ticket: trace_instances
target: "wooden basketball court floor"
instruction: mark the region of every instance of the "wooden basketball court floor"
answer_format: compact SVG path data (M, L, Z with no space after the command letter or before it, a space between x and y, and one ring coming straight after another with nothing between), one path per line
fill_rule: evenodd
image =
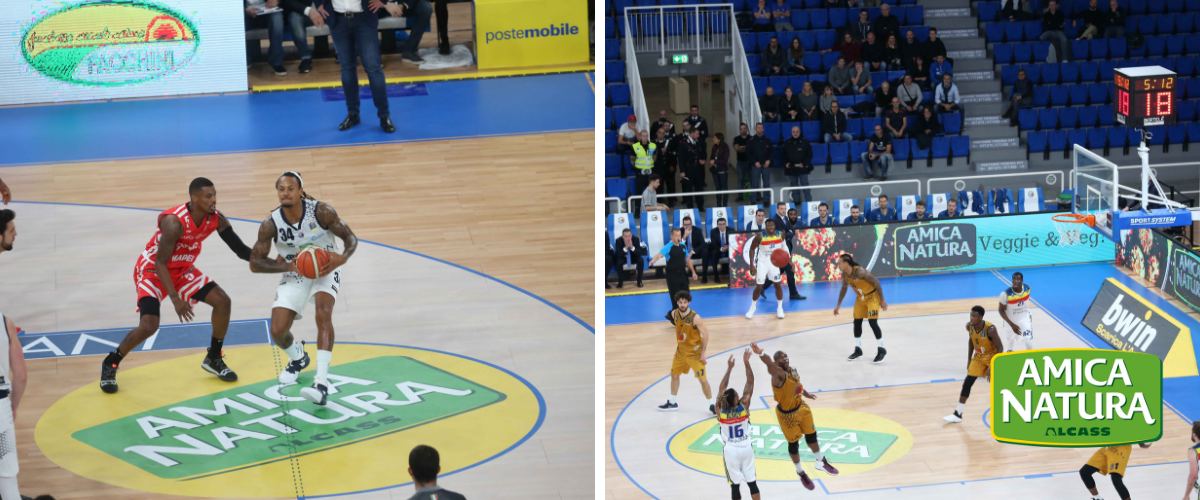
M473 499L517 495L547 499L594 497L594 287L591 248L569 242L590 240L595 138L590 131L37 165L0 168L0 177L12 188L19 235L13 251L0 255L0 309L23 329L22 344L30 345L28 388L16 418L23 494L54 494L58 498L354 498L354 499L408 499L414 489L406 472L408 451L416 444L430 444L441 450L442 484ZM142 345L121 364L119 394L103 395L98 388L98 363L115 342L138 322L131 268L154 231L157 212L187 201L187 185L196 176L212 178L218 191L218 209L234 220L235 231L251 246L257 235L258 222L279 204L272 185L283 170L303 173L307 194L333 205L362 241L355 256L346 264L334 318L337 342L330 371L357 380L330 397L345 412L319 410L294 398L297 387L271 388L280 366L278 349L268 345L267 324L278 276L251 274L218 237L209 239L197 267L217 281L233 300L232 324L224 353L241 379L232 385L219 381L197 367L210 334L208 305L197 305L193 326L183 326L166 308L154 346ZM216 447L217 456L164 454L180 468L156 467L121 448L126 445L186 446L176 434L188 433ZM185 426L160 432L157 439L132 419L147 415L183 418ZM294 419L287 426L243 423L272 412L299 411L318 423ZM316 334L311 307L292 329L314 356ZM214 398L227 396L243 405L226 408L226 415L195 414L200 420L180 417L180 406L222 413ZM409 404L360 407L347 401L370 401L374 396ZM399 386L410 382L449 388L450 393L427 392ZM235 441L220 441L213 427L223 424ZM545 219L544 204L553 204L554 220ZM463 136L462 130L444 130L445 137ZM538 204L529 204L530 191L538 195Z
M981 304L989 311L984 318L997 323L996 298L1011 270L950 275L883 279L890 306L880 321L889 355L883 364L872 364L876 342L864 324L863 346L866 360L845 361L853 348L851 295L837 318L830 311L840 284L805 284L806 302L786 302L787 319L777 320L769 298L751 322L743 316L750 299L748 289L695 291L695 308L706 320L711 337L708 352L708 379L715 394L731 354L738 360L729 383L740 391L745 379L741 353L753 341L768 352L787 351L807 389L818 396L811 404L819 431L825 452L843 471L837 478L812 471L811 460L804 466L819 485L810 493L799 484L775 422L770 385L762 363L751 358L756 377L752 419L762 440L756 463L763 498L801 497L949 499L1082 498L1086 492L1077 472L1095 449L1041 448L998 444L990 435L989 386L985 379L975 384L961 424L946 424L941 418L954 410L965 374L964 329L972 305ZM693 375L681 377L678 413L661 413L655 408L669 396L669 358L673 349L673 329L660 318L668 305L664 294L606 299L606 497L610 499L685 498L728 494L719 445L712 442L713 420ZM1173 406L1164 410L1164 437L1149 449L1135 449L1125 480L1134 498L1175 498L1186 479L1185 447L1190 446L1190 420ZM1034 310L1035 348L1094 347L1066 325L1080 319L1059 317L1039 305ZM1090 304L1094 288L1088 284L1060 290L1050 278L1050 268L1023 269L1037 296L1062 295ZM1072 276L1070 267L1090 267L1074 273L1086 277L1098 270L1122 274L1110 265L1054 267L1055 277ZM1117 497L1108 478L1096 478L1104 498Z

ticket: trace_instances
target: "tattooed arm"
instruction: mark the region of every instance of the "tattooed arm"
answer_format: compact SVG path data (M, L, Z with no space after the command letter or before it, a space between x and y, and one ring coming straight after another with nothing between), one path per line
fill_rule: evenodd
M269 259L270 248L276 233L276 227L272 218L267 218L260 226L258 238L251 252L249 260L251 271L255 273L283 273L295 270L293 265L281 259Z
M330 260L320 271L320 276L325 276L346 262L356 249L358 240L354 233L331 206L325 203L318 203L316 210L316 216L318 223L336 236L342 239L344 247L342 254L330 254Z

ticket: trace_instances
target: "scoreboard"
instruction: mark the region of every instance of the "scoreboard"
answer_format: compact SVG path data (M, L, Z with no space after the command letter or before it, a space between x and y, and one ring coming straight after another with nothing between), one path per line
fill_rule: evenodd
M1176 89L1176 73L1159 66L1124 68L1115 69L1113 78L1114 86L1114 118L1116 122L1131 128L1160 125L1172 125L1176 123L1175 95Z

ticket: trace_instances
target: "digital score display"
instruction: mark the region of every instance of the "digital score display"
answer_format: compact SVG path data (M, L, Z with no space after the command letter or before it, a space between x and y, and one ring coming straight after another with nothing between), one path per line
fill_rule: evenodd
M1114 70L1114 117L1117 122L1128 127L1139 127L1161 125L1172 125L1176 123L1175 97L1176 79L1174 72L1156 66L1148 68L1125 68Z

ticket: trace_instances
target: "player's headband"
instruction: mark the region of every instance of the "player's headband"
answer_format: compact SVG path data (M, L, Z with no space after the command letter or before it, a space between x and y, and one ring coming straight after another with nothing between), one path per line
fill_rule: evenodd
M303 180L301 176L296 172L292 171L288 171L283 174L280 176L290 175L295 177L298 181L300 185L300 186L303 190Z

